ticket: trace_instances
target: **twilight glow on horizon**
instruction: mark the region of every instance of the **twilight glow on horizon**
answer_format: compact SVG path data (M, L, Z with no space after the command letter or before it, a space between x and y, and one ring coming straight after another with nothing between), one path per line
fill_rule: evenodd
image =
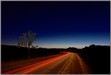
M15 2L2 1L1 4L2 8L1 10L2 15L1 20L2 18L1 31L1 44L10 45L17 45L18 39L19 41L19 36L20 36L24 33L31 31L36 33L36 39L33 44L35 46L43 47L48 48L64 48L73 47L82 48L86 46L88 46L92 44L99 45L110 45L110 2L108 1L104 2L106 1L92 1L86 2L88 1L82 2L83 1L76 2L78 1L63 2L57 2L59 1L51 2L50 1L44 2L39 1L33 2L27 2L29 1L23 2L19 2L15 1Z

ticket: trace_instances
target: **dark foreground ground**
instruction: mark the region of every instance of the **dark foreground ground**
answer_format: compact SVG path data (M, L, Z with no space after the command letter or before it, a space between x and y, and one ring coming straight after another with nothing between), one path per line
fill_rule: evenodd
M29 73L34 74L82 74L80 73L85 74L89 73L92 74L110 74L110 47L108 46L98 46L92 45L88 47L86 47L82 49L78 49L71 47L67 49L47 49L43 48L35 49L30 49L30 53L31 57L30 61L28 58L28 49L23 47L19 48L15 46L10 46L2 45L1 51L2 53L2 62L1 60L2 65L1 69L2 73L9 74L15 73L18 74L25 74ZM13 66L10 68L8 67ZM45 63L47 64L44 64Z
M32 64L27 66L16 69L6 72L3 73L7 74L11 73L14 74L87 74L92 73L90 67L89 69L88 64L87 66L81 58L80 58L78 54L70 52L65 52L64 54L56 56L55 57L46 59Z

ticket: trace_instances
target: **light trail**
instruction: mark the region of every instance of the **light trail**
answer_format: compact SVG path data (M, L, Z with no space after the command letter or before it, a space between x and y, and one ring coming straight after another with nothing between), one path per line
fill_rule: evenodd
M22 70L25 69L32 67L34 68L32 68L21 73L19 74L27 74L42 67L56 61L63 58L68 55L72 53L68 52L66 54L52 58L45 60L44 61L35 63L27 66L23 67L13 70L6 72L2 73L5 74L12 74ZM33 67L34 65L35 67Z

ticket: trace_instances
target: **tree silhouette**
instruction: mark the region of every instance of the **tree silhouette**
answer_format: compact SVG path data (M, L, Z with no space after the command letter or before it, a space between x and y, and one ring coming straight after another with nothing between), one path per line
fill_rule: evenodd
M26 47L27 47L27 34L25 33L24 32L22 37L21 35L20 38L17 45L19 46Z
M32 45L33 41L35 41L35 37L36 33L31 33L29 30L28 35L28 47L29 49Z
M38 48L38 46L35 47Z
M17 46L22 47L27 47L28 48L28 52L29 58L30 60L30 49L32 45L32 44L35 40L36 33L35 33L28 31L28 33L23 33L22 37L21 35L20 38L18 42Z

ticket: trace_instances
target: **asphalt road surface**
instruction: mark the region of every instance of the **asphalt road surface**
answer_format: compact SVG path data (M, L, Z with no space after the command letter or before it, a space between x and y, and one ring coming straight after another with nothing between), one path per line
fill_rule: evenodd
M4 74L90 74L91 72L91 70L84 62L79 56L79 55L75 53L68 52L62 55L47 59L48 60L43 60L43 61L32 64L27 66L23 67L13 70L3 73Z

